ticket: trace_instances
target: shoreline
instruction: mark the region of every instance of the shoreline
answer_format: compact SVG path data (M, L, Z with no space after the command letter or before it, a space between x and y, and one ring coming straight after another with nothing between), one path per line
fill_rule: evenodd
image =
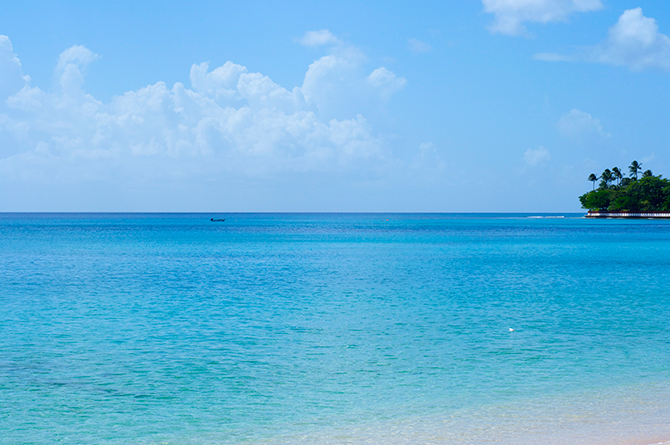
M670 212L595 212L589 211L585 216L585 218L618 219L670 219Z

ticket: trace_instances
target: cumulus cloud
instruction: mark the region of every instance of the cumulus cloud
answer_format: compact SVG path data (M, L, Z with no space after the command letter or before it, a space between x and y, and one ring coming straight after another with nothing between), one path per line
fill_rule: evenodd
M590 114L573 108L570 112L561 117L558 123L558 127L561 133L566 136L572 138L579 138L591 134L597 134L608 138L610 135L604 132L603 128L600 123L599 119L595 118Z
M430 52L432 48L431 45L415 38L410 38L408 41L409 46L410 50L414 53L425 53Z
M659 68L665 70L670 70L670 38L666 35L658 32L658 26L655 19L644 17L641 7L625 11L620 17L618 21L609 31L608 39L596 48L594 52L594 60L614 65L624 65L636 70L641 70L651 68Z
M608 37L600 43L594 46L588 47L576 54L568 54L542 53L534 55L537 60L550 61L584 61L602 63L618 66L626 66L633 70L658 69L670 71L670 37L659 32L656 20L644 16L641 7L624 11L617 23L609 29Z
M482 0L485 12L494 14L495 18L493 23L490 27L491 32L512 35L521 35L527 33L524 22L546 23L564 21L573 13L595 11L604 7L600 0Z
M59 78L62 89L67 94L73 95L82 93L81 89L84 83L84 71L87 66L99 58L99 56L83 46L75 45L61 53L56 68L56 74Z
M329 54L318 59L309 66L300 91L304 96L307 105L315 108L323 119L341 118L355 114L358 109L365 108L368 103L383 102L389 99L391 95L404 87L407 80L398 76L384 67L380 67L367 74L364 68L367 60L364 54L357 48L350 46L342 46L336 48Z
M333 35L330 31L326 29L315 31L308 31L298 42L304 46L311 47L316 47L324 45L335 44L340 43L340 40Z
M191 68L190 75L191 84L194 89L199 92L211 94L216 94L233 95L237 85L237 82L241 75L247 73L247 68L227 60L224 65L209 72L209 62L204 62L198 65L194 64Z
M14 55L9 38L2 36L0 40L0 75L5 82L1 82L0 137L0 177L11 180L40 181L76 181L88 178L120 177L165 178L229 174L259 176L289 172L353 171L385 163L388 156L381 138L362 115L368 110L379 107L407 82L383 66L367 73L365 56L353 47L323 56L309 66L303 85L288 90L261 73L249 72L246 67L230 62L211 70L208 63L193 64L190 71L190 88L178 82L171 87L161 82L122 94L105 103L84 92L85 67L99 57L83 46L74 46L62 52L55 70L61 86L53 91L43 91L22 74L19 59ZM339 107L340 115L332 117L332 107L349 102L357 106ZM364 105L356 102L359 93L367 99Z
M388 99L393 94L403 89L406 84L406 79L397 76L391 71L383 67L381 67L376 69L369 75L367 79L370 85L372 85L384 99Z
M548 149L541 146L536 149L528 149L524 154L523 159L526 164L531 167L536 166L543 164L548 161L551 157Z
M13 51L13 47L10 40L7 36L0 35L0 98L4 99L20 90L30 78L23 75L22 68L20 61Z

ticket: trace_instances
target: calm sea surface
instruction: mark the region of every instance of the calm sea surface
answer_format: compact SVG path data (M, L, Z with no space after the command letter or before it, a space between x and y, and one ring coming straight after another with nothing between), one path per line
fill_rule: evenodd
M572 435L572 443L594 443L593 439L615 429L619 437L670 437L667 425L670 403L670 221L587 220L576 214L554 219L527 215L305 214L0 214L0 444L72 444L423 443L481 443L502 439L517 443L543 436L541 443L558 443L562 434Z

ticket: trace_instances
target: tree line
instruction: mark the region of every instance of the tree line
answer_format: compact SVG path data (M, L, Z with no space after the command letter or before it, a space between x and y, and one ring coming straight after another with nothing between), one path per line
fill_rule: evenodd
M579 197L582 207L586 209L613 212L643 212L670 211L670 181L660 175L654 176L650 169L642 172L642 164L634 160L628 168L629 175L627 177L617 166L611 169L605 169L599 177L593 173L587 178L593 185L593 190ZM595 187L598 181L598 188Z

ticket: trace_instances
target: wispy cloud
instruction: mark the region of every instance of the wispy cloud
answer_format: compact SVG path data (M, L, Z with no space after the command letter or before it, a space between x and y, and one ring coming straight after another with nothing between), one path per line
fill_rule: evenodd
M524 153L523 160L527 165L532 167L541 165L547 162L551 157L548 149L542 146L541 146L536 149L529 149Z
M426 53L432 51L432 46L429 44L415 38L409 38L408 42L410 50L414 53Z
M565 21L572 13L595 11L604 7L600 0L482 0L485 12L494 14L495 18L493 23L490 27L491 32L509 35L522 35L527 34L527 30L523 24L527 22L544 23Z
M553 53L538 53L534 55L534 59L537 60L549 62L568 62L576 60L574 56L565 55L561 54Z
M326 29L315 31L308 31L302 38L298 40L301 45L309 47L316 47L324 45L335 44L340 43L340 40L333 35L330 31Z
M610 137L610 135L604 131L599 119L594 117L590 114L573 108L571 111L561 117L558 123L558 127L560 131L564 136L572 138L579 138L591 134L597 134L604 137Z

